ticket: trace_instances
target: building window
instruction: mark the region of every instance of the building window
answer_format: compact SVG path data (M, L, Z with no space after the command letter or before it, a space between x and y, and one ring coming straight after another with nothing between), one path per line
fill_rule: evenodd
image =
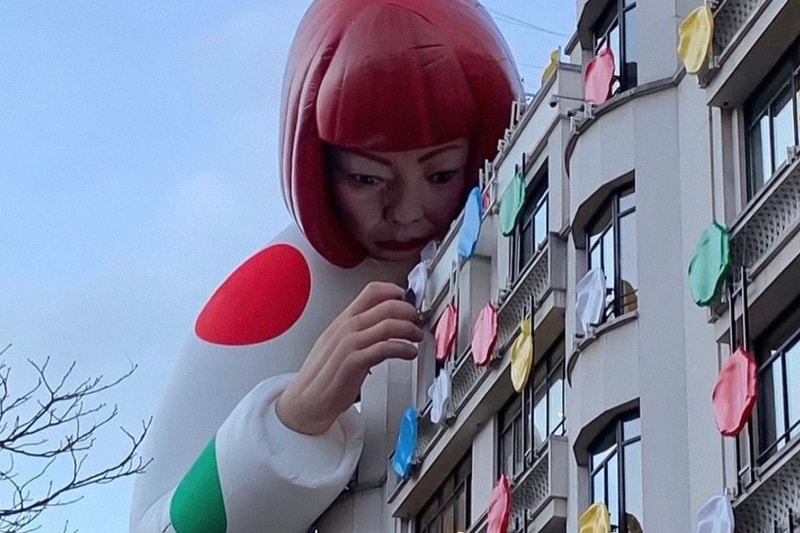
M511 480L515 479L534 464L550 435L566 435L564 392L565 360L564 353L564 340L562 336L550 349L537 359L532 375L521 395L515 395L500 412L499 419L498 452L499 474L506 474Z
M416 533L438 533L461 532L467 531L470 525L471 474L472 459L471 454L467 453L430 499L423 507L416 521Z
M612 531L632 533L641 533L642 499L641 432L639 413L616 420L590 447L590 494L592 503L605 503L610 513Z
M611 195L602 208L587 227L588 269L601 268L606 276L606 307L603 320L636 310L638 306L637 292L638 282L637 263L635 189L633 184L629 184Z
M616 78L612 87L612 94L624 91L636 86L638 79L637 64L638 56L636 42L636 2L632 0L610 0L607 7L599 19L594 31L594 49L595 55L607 45L611 47L615 60L615 70Z
M524 392L524 408L526 420L526 432L525 436L526 456L530 464L551 435L564 435L566 430L565 421L564 386L565 365L564 348L564 341L562 337L546 354L538 359L533 371L532 379L528 383Z
M792 49L782 60L745 104L745 109L747 156L747 198L752 198L787 160L787 148L799 145L798 132L798 111L800 84L800 42L792 47Z
M549 228L548 227L549 205L547 166L546 164L532 182L533 186L529 188L516 231L514 242L513 278L516 279L523 272L547 241Z
M514 480L524 471L525 463L525 451L522 403L520 395L514 395L511 400L501 411L499 417L499 434L498 445L499 473L507 475L510 480Z
M755 355L759 365L758 375L759 393L755 414L753 428L740 434L739 460L740 472L747 472L747 466L753 464L752 460L746 460L743 454L747 452L749 445L741 440L752 438L750 445L754 452L755 463L760 466L776 455L800 436L800 314L799 301L795 301L789 308L795 310L789 313L782 313L780 321L770 327L755 343Z

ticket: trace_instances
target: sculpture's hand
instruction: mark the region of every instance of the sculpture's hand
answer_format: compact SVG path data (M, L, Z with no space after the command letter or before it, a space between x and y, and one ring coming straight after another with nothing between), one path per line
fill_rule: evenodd
M405 341L418 342L423 339L423 332L418 323L418 316L414 306L402 300L404 290L400 287L390 283L373 282L366 286L350 305L337 317L318 339L297 375L279 398L276 407L277 416L288 427L304 434L317 435L326 432L339 416L353 404L370 369L385 360L394 358L409 360L417 356L417 348Z

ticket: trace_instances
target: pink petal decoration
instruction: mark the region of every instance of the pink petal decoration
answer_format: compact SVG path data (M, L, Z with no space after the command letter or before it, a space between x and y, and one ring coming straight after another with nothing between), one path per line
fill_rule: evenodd
M500 477L497 484L493 489L487 513L487 522L488 524L487 533L506 533L509 521L511 504L511 498L509 480L505 474Z
M490 192L488 189L483 192L482 197L482 202L484 211L487 211L491 206L491 201L492 201Z
M614 80L615 70L615 64L613 52L608 46L599 52L597 56L591 60L587 66L585 77L585 99L589 104L598 105L602 104L610 98L612 85Z
M753 355L740 346L723 364L712 394L713 409L718 428L722 435L729 436L735 436L739 434L749 419L757 399L757 364Z
M497 338L498 319L496 306L490 302L481 310L473 327L473 334L471 345L474 361L477 366L484 366L488 364L494 351Z
M447 306L441 316L435 330L435 356L437 361L444 362L449 358L455 338L458 314L454 303L450 302Z

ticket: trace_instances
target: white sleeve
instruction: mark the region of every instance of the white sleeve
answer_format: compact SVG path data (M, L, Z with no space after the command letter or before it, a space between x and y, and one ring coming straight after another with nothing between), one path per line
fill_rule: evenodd
M220 479L229 521L229 532L261 532L267 523L272 530L286 532L305 532L341 492L354 473L363 447L364 428L358 413L352 407L340 416L338 420L326 433L316 436L301 434L286 427L279 419L275 411L276 400L293 376L283 375L266 380L253 389L239 404L217 433L217 456Z
M203 453L177 488L155 502L131 528L132 533L160 533L177 531L181 533L262 533L266 523L272 531L304 533L341 492L354 473L363 447L364 426L355 408L347 410L326 433L318 436L304 435L287 428L275 414L275 401L294 375L285 374L264 380L249 392L238 404L219 429L211 446L213 454ZM208 495L213 492L221 490L221 503Z

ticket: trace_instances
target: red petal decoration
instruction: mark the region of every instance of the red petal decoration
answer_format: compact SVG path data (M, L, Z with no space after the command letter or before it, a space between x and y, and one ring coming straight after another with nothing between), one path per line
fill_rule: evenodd
M449 358L455 338L456 333L458 316L455 304L451 302L447 306L441 316L435 330L435 356L437 361L444 362Z
M487 513L487 522L488 524L487 533L506 533L509 521L511 504L510 485L507 477L504 473L500 478L497 484L493 489Z
M598 53L598 55L590 61L587 67L585 75L585 100L589 103L595 105L600 105L609 99L611 95L611 91L615 73L615 62L613 52L610 47L606 47Z
M713 390L712 399L714 414L720 433L726 436L735 436L739 434L749 419L757 399L757 364L753 355L740 346L722 366L718 379Z

